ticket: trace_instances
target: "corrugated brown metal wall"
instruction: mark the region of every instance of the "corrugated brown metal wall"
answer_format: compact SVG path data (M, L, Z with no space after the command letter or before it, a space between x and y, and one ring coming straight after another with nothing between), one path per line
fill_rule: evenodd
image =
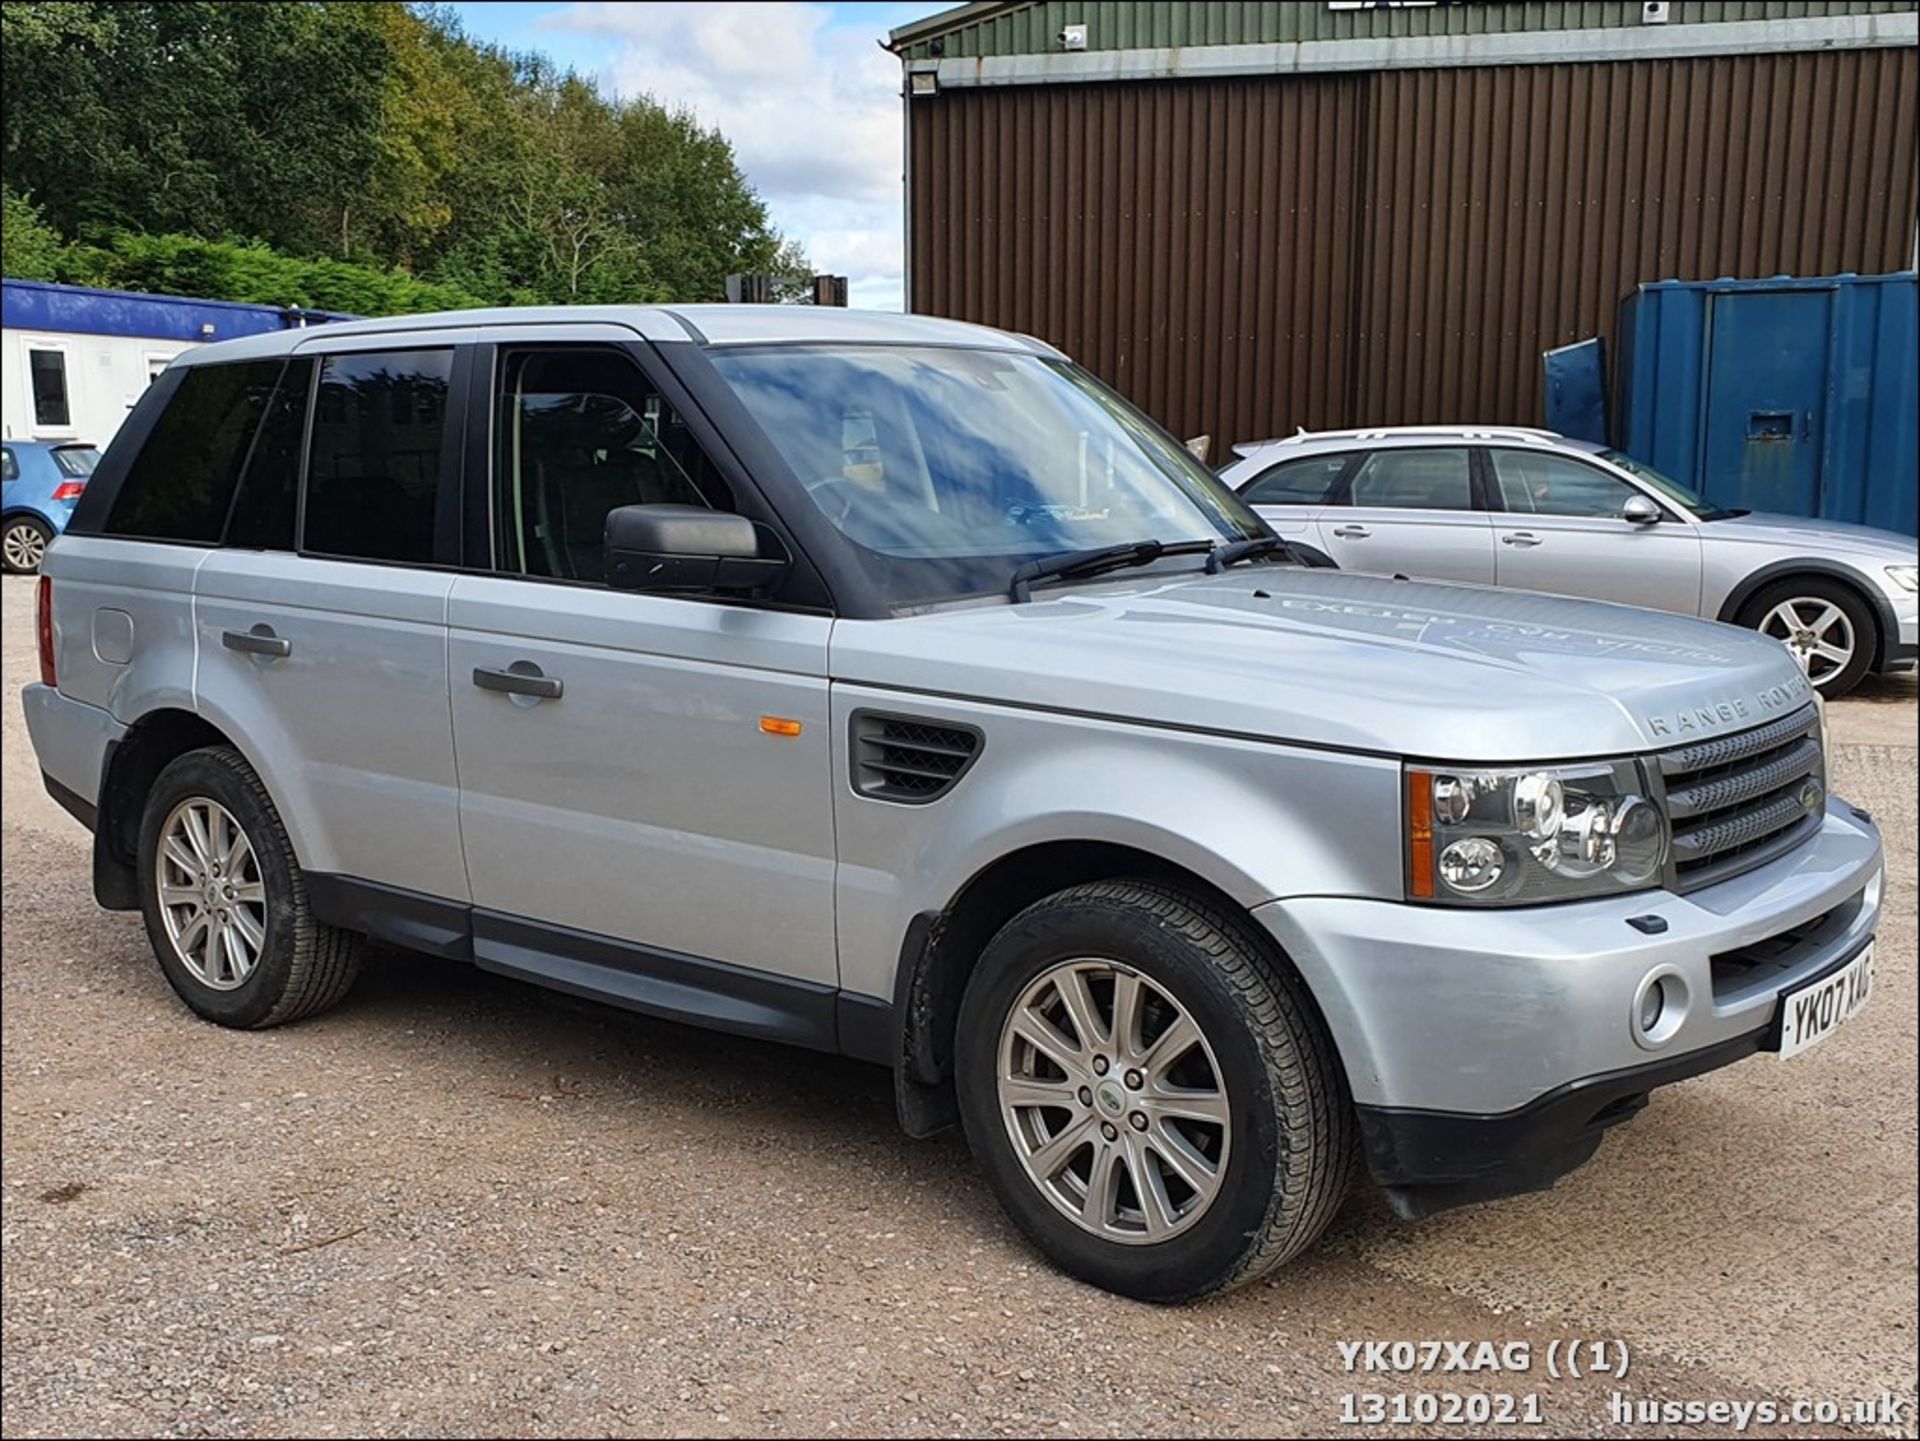
M1337 425L1467 421L1539 423L1541 350L1612 329L1621 297L1641 280L1896 270L1909 263L1916 202L1916 52L1888 49L1786 55L948 91L910 106L911 308L1037 334L1077 357L1180 434L1212 433L1218 459L1232 441Z

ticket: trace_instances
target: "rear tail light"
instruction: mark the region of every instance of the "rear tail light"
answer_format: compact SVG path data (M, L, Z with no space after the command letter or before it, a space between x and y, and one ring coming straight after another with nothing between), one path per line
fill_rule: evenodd
M42 683L50 687L57 686L53 640L51 578L43 576L39 580L37 589L36 626L40 679Z
M51 499L57 502L78 500L84 491L86 482L79 480L68 480L59 484L52 493Z

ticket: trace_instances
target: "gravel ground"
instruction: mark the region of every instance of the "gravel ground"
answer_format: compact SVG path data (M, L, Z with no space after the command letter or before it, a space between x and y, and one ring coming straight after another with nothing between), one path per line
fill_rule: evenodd
M1404 1226L1361 1194L1318 1249L1270 1281L1194 1308L1158 1309L1121 1301L1058 1276L1022 1246L953 1137L915 1144L896 1132L885 1073L828 1057L721 1037L586 1006L459 967L382 952L347 1005L313 1022L257 1035L197 1023L166 989L136 919L92 906L84 834L41 793L14 692L31 674L31 588L4 582L3 1184L0 1427L7 1436L444 1434L1328 1434L1346 1392L1539 1393L1548 1433L1677 1434L1614 1424L1607 1396L1731 1401L1897 1394L1908 1408L1893 1433L1914 1435L1916 1268L1915 683L1884 681L1834 709L1836 787L1880 816L1892 855L1875 1004L1835 1042L1787 1065L1764 1057L1670 1090L1555 1191ZM1526 1374L1367 1378L1342 1371L1338 1341L1400 1337L1531 1342L1536 1369ZM1628 1379L1551 1382L1540 1368L1548 1343L1574 1336L1627 1342Z

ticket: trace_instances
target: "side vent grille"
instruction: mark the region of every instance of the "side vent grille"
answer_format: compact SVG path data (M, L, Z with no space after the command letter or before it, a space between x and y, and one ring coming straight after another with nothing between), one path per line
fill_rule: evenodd
M912 717L862 711L853 715L853 785L860 794L876 799L908 804L923 804L938 799L952 789L978 757L983 745L983 734L973 727Z

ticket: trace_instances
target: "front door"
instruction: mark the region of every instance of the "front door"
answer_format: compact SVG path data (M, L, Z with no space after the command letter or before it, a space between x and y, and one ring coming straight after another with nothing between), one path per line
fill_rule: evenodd
M827 655L829 616L701 597L679 598L611 590L604 585L601 542L609 509L641 503L692 504L749 511L632 349L615 344L529 344L524 331L492 359L491 573L465 573L453 584L448 611L462 834L475 911L475 956L484 965L605 994L610 973L639 974L681 989L636 1003L643 1009L723 1005L716 992L755 997L770 975L823 988L836 984ZM780 1035L772 1010L742 999L737 1013L705 1011L709 1024Z
M1622 516L1628 499L1642 493L1621 478L1584 461L1551 451L1497 447L1487 450L1499 585L1564 595L1589 597L1691 615L1699 612L1702 571L1701 548L1697 525L1662 504L1663 518L1652 525L1629 522Z
M1818 514L1828 369L1830 290L1733 291L1711 296L1704 494L1717 505L1806 516Z
M1468 447L1381 448L1365 456L1339 491L1337 502L1320 511L1316 523L1321 546L1341 569L1425 579L1493 584L1496 576L1489 516L1475 508Z

